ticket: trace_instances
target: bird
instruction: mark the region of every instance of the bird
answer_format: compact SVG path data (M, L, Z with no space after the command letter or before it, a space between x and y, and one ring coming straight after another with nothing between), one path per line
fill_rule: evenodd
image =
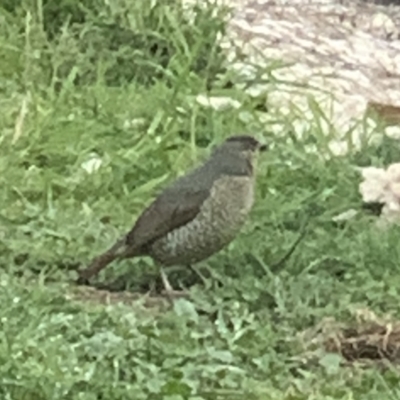
M251 135L245 134L231 135L212 151L208 159L199 166L166 187L142 213L137 219L132 229L105 252L92 260L88 267L79 272L78 284L90 284L90 279L95 276L109 264L115 260L127 259L149 255L158 266L166 295L172 296L176 293L169 282L164 268L175 265L189 266L207 259L227 246L237 235L246 221L254 203L257 158L259 152L267 150L268 146Z

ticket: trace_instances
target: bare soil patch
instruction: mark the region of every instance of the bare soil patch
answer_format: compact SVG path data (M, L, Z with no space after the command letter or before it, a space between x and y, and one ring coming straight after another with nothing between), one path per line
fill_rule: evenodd
M126 291L113 292L106 290L102 290L87 286L70 286L65 294L66 298L70 300L85 304L94 305L109 305L124 304L144 310L151 310L155 313L160 312L168 307L169 304L165 296L155 296L149 294L137 293Z

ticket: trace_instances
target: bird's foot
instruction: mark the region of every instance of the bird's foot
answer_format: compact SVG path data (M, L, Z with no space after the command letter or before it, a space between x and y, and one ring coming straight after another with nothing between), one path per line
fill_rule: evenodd
M189 297L189 293L185 291L181 290L174 290L169 282L169 281L163 269L162 268L160 272L164 288L163 292L162 290L162 295L164 295L169 299L167 300L171 301L178 298L185 298Z

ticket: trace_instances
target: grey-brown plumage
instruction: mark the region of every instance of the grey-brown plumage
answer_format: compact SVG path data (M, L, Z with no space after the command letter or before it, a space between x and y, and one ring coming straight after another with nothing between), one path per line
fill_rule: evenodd
M160 266L189 265L205 259L220 250L232 241L244 223L254 201L254 169L255 157L259 150L264 150L265 146L250 135L231 136L213 151L209 159L202 165L188 174L178 179L163 191L142 213L129 233L106 252L93 260L89 267L80 272L79 283L86 282L114 260L146 255L152 257ZM162 276L167 290L171 288L162 269Z

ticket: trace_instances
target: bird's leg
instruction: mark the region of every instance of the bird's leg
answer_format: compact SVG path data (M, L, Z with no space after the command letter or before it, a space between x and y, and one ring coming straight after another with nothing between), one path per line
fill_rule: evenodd
M161 267L160 270L161 277L164 287L164 288L166 291L167 292L172 292L174 291L172 287L164 270L165 269Z
M164 292L168 299L171 300L174 298L188 297L188 293L187 293L183 291L178 291L173 289L168 279L164 269L163 267L160 267L160 273L164 288Z
M206 277L200 270L200 269L192 265L188 265L188 268L194 273L199 276L203 283L206 288L210 286L210 281Z

